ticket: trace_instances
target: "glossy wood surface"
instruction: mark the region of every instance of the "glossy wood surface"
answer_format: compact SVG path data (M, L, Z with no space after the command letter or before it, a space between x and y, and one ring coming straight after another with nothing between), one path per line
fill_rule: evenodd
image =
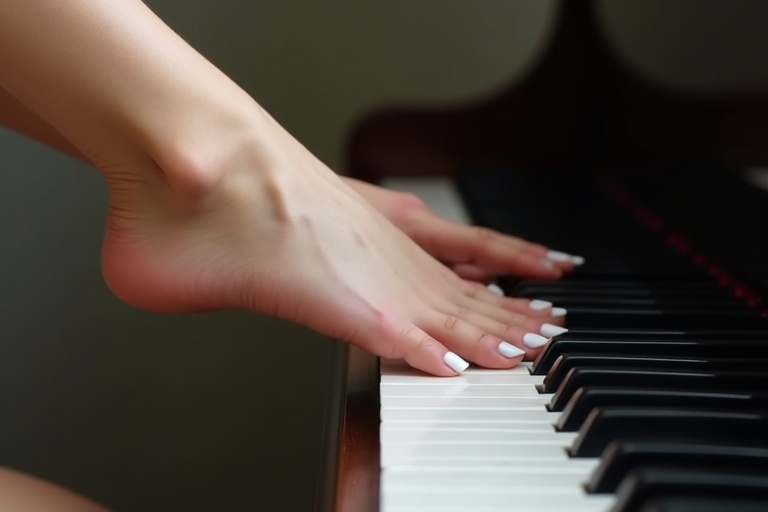
M700 95L667 90L645 79L626 66L609 46L599 26L595 3L590 0L562 0L559 4L558 19L543 57L525 78L490 97L459 108L429 109L407 106L385 107L367 116L352 130L348 147L347 168L352 175L375 183L383 176L404 175L452 175L462 166L483 164L534 167L569 166L575 168L604 163L668 162L672 160L713 161L731 166L768 165L768 89L741 94Z
M338 462L338 473L335 511L340 512L361 512L378 510L379 482L379 434L378 396L376 392L365 394L359 394L348 397Z

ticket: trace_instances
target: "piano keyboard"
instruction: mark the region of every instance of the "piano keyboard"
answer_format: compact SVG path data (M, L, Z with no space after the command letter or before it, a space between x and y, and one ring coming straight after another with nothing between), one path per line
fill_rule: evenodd
M574 512L587 511L688 512L768 510L768 324L756 307L754 293L710 260L690 261L698 256L683 238L663 230L652 213L636 206L628 223L613 203L566 182L567 195L553 197L545 179L522 189L495 182L492 173L464 188L464 200L480 223L586 257L586 266L560 282L500 281L507 294L548 300L568 310L568 332L553 339L536 361L510 370L492 370L470 367L463 375L447 379L426 376L397 361L380 361L381 512L439 511L444 512ZM440 179L390 179L386 187L418 193L437 213L463 223L469 217L452 182ZM758 254L745 254L743 268L751 270ZM736 257L740 250L738 234L733 239ZM570 212L578 228L566 221Z

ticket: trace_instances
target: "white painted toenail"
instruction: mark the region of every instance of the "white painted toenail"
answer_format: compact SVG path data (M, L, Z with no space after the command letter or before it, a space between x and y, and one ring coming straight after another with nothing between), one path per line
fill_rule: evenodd
M571 262L573 257L569 254L559 251L551 250L547 252L545 257L549 260L555 262Z
M540 311L548 308L552 306L552 303L548 301L541 300L535 299L536 300L531 300L529 304L530 309L532 309L536 311Z
M546 323L541 326L540 331L542 335L550 338L564 333L569 331L568 329L555 325Z
M444 363L453 370L458 373L462 373L470 364L454 353L452 352L447 352L443 359Z
M502 341L499 346L498 350L500 354L507 358L513 358L518 357L526 353L522 350L507 342Z
M500 296L504 296L504 291L497 285L493 283L492 283L487 286L487 289L493 293L498 295Z
M530 348L538 348L543 346L549 341L546 337L533 333L527 333L523 338L524 344Z

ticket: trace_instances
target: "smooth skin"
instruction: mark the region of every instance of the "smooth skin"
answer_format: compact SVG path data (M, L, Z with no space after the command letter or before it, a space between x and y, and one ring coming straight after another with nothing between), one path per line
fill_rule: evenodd
M294 139L245 92L174 33L139 0L0 0L0 122L89 162L106 178L111 203L102 251L102 271L109 288L124 301L139 308L161 312L188 312L243 308L283 318L353 344L379 356L402 358L415 368L439 377L458 374L445 360L449 352L486 368L509 368L519 363L523 354L507 358L499 351L503 341L519 347L531 358L539 351L525 346L523 336L538 332L544 323L562 323L547 310L533 311L526 300L500 297L474 281L505 273L553 279L572 269L571 263L553 263L546 258L547 248L487 230L453 224L434 215L418 198L337 176ZM75 508L30 504L25 510L102 510L85 502ZM22 477L7 471L0 473L0 493L25 486L8 483Z
M522 341L527 332L538 332L543 323L558 321L536 311L521 312L521 302L500 297L461 278L426 251L449 263L490 272L522 272L539 277L558 277L562 271L541 255L546 249L484 230L446 224L413 199L340 179L276 123L251 97L190 47L139 1L76 0L63 3L17 0L0 3L0 87L52 128L104 175L110 191L110 208L102 255L103 274L112 291L129 304L155 311L191 312L219 309L246 309L279 316L356 345L380 356L404 358L412 366L437 376L452 376L457 372L443 361L448 351L484 367L507 368L520 362L498 352L502 340L534 354Z

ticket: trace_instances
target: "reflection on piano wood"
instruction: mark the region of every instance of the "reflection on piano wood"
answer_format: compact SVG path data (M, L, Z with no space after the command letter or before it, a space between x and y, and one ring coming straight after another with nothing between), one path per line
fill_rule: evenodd
M653 511L768 510L768 323L765 318L765 300L768 296L768 203L765 191L747 184L734 169L768 165L768 92L698 99L652 86L621 65L605 43L596 22L593 1L561 1L559 23L545 56L526 80L490 101L454 111L383 111L363 121L351 138L349 168L355 176L377 182L392 176L444 176L456 182L473 221L587 257L587 265L559 283L501 280L507 294L548 300L568 309L569 332L555 338L536 362L510 371L470 370L464 376L448 380L419 375L396 362L384 361L369 390L355 390L339 400L340 411L345 414L338 458L332 461L337 493L321 505L328 510L400 512L421 511ZM434 197L451 197L451 188L442 181Z

